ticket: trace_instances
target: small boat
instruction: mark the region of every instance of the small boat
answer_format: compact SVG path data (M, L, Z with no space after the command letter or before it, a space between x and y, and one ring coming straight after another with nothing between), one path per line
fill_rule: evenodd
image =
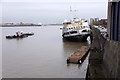
M18 35L20 36L14 35L9 36L11 35L5 37L8 39L19 38L24 38L29 36L26 35Z
M20 31L16 32L16 35L10 35L6 36L7 39L11 39L18 38L24 38L35 34L33 33L27 33L19 32Z

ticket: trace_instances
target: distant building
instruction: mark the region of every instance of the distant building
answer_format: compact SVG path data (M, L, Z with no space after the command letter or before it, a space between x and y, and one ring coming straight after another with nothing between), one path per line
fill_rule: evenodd
M107 21L109 20L105 19L94 18L90 18L90 24L98 26L101 26L106 28L107 26Z
M95 18L95 20L94 18L95 22L99 21L99 18Z
M102 19L98 21L100 23L98 24L106 28L107 26L107 24L108 20L106 19Z
M3 23L3 25L14 25L14 23Z
M120 41L120 0L109 0L108 7L108 32L110 40L119 41Z
M92 18L90 18L90 23L91 25L94 21L94 19Z

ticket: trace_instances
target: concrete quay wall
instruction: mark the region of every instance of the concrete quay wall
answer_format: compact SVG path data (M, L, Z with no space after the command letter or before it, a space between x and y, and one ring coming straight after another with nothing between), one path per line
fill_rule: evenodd
M93 40L91 46L90 54L89 58L89 62L87 74L86 79L89 80L96 80L96 77L98 80L98 78L102 79L100 78L107 80L111 79L118 80L120 79L120 42L108 40L103 37L100 32L97 28L92 27Z
M104 73L106 73L108 78L116 78L116 80L119 78L120 80L120 42L114 41L106 41L104 49L106 50L104 50L103 61L103 65L106 72Z

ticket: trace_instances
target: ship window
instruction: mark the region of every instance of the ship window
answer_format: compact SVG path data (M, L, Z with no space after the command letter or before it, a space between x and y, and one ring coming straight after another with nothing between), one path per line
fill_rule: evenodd
M87 30L83 30L82 32L87 32Z
M77 31L71 31L73 32L69 32L72 34L77 33Z

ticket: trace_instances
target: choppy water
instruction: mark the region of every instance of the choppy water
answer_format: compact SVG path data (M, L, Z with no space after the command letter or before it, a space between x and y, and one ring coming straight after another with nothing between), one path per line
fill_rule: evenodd
M76 50L80 48L84 45L88 45L85 41L84 43L78 42L64 42L62 39L62 31L60 30L60 26L44 26L40 27L25 27L7 28L2 28L2 59L3 64L2 62L3 69L2 67L3 73L2 72L3 78L84 78L86 74L86 69L88 63L86 59L85 61L82 65L72 64L67 64L66 61L67 57L71 54ZM6 35L11 34L15 34L16 31L30 32L34 32L36 34L34 35L26 38L20 39L13 39L9 40L5 38Z

